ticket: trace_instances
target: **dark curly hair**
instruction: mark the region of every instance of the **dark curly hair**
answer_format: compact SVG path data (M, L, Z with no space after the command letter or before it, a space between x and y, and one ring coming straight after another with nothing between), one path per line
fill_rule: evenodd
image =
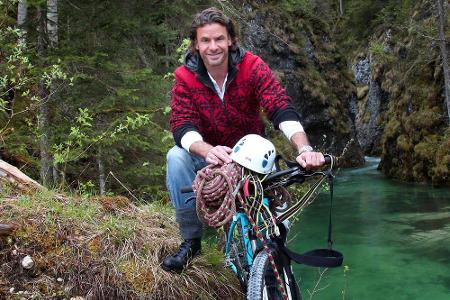
M237 32L234 24L232 20L228 17L220 10L215 7L210 7L195 15L194 19L191 26L190 33L190 38L191 42L188 49L192 53L196 53L195 44L197 33L197 29L205 25L214 23L218 23L226 27L227 31L230 36L232 43L230 47L234 51L237 47Z

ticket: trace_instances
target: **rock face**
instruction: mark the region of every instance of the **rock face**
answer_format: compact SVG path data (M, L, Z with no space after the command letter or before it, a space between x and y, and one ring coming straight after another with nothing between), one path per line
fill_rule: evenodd
M327 29L326 18L316 17L327 10L326 5L315 11L315 18L305 13L296 5L283 2L286 9L277 9L272 1L248 0L234 3L245 11L245 21L239 23L243 46L261 56L269 65L285 86L301 116L302 122L312 143L321 149L336 154L348 147L347 165L357 165L363 161L363 153L382 157L379 168L387 175L402 180L450 185L450 134L443 92L443 75L438 44L418 36L416 31L399 31L380 24L369 38L370 49L354 58L354 62L350 70L346 60L339 52ZM417 1L409 25L427 28L436 21L433 15L420 13L428 10L427 1ZM357 142L346 148L348 141L353 139ZM315 6L329 2L313 1ZM359 41L358 48L367 41Z
M310 24L305 16L299 16L300 11L289 13L282 11L275 11L262 5L246 4L245 9L250 21L241 30L241 42L244 47L263 58L268 64L277 77L281 80L299 113L304 127L312 144L324 151L339 155L346 149L344 165L351 166L361 165L364 161L362 151L356 140L355 122L357 109L356 102L355 87L351 81L351 75L347 71L345 62L337 52L333 43L320 24Z
M388 176L407 181L428 182L438 185L450 185L450 131L445 117L444 97L442 93L443 85L443 77L439 50L422 38L418 38L409 32L392 32L388 30L377 42L383 46L383 52L378 53L373 61L377 64L376 70L371 73L378 83L377 92L372 96L369 90L367 104L364 108L364 112L369 117L366 121L367 127L365 131L370 138L370 131L374 134L382 133L380 137L381 154L380 170ZM378 109L378 122L370 121L376 117ZM363 138L360 142L370 141ZM376 124L375 128L369 125Z
M382 117L382 112L386 110L386 104L388 100L388 94L384 91L382 89L378 80L374 79L371 74L371 66L369 56L358 59L356 63L351 67L354 75L355 81L358 86L357 91L357 97L359 101L355 123L356 126L357 138L362 149L365 154L378 156L381 155L381 138L384 126L381 121Z
M352 66L352 70L354 74L356 84L363 84L368 85L370 80L370 64L369 57L364 57L357 60L357 62L353 65Z

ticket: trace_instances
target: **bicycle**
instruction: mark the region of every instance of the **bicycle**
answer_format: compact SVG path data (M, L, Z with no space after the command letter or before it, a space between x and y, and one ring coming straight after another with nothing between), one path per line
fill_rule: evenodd
M330 166L327 171L307 171L303 169L295 162L290 162L277 155L275 161L276 171L262 176L242 167L241 179L233 191L234 196L238 196L236 211L229 222L224 225L226 240L224 249L225 257L225 264L236 274L243 289L246 293L248 299L301 299L300 290L292 270L292 261L318 267L332 267L341 266L343 259L342 254L332 249L331 230L331 207L330 211L330 221L328 243L328 248L315 250L302 254L295 253L286 247L286 243L288 230L284 224L290 217L294 216L313 201L313 196L325 180L329 180L331 196L332 200L332 171L337 159L330 155L326 155L326 164ZM301 199L291 206L285 204L280 210L281 198L287 197L285 187L294 184L301 184L309 177L321 177L309 189ZM286 170L279 167L282 160L287 166ZM182 192L191 192L192 188L184 187Z

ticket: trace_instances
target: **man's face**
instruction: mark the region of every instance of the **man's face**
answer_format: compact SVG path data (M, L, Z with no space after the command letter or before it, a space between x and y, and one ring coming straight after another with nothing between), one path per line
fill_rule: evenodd
M231 38L227 32L226 27L218 23L214 23L210 24L207 24L197 29L197 35L195 44L195 48L198 50L201 57L207 69L220 66L227 65L228 61L228 47L232 45Z

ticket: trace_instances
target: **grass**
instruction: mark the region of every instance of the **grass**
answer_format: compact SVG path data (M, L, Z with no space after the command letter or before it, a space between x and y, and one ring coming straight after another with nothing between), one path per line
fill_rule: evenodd
M98 197L84 198L59 195L51 191L23 194L15 194L14 190L7 186L0 186L0 223L16 223L19 229L9 236L0 237L0 299L41 299L45 298L58 299L65 299L77 296L96 299L237 299L242 297L237 279L228 269L224 268L222 255L214 242L204 242L203 255L193 260L182 274L176 275L165 272L159 267L162 260L178 248L180 240L172 209L163 203L137 206L124 197ZM22 269L21 261L27 255L31 255L35 264L31 270Z

